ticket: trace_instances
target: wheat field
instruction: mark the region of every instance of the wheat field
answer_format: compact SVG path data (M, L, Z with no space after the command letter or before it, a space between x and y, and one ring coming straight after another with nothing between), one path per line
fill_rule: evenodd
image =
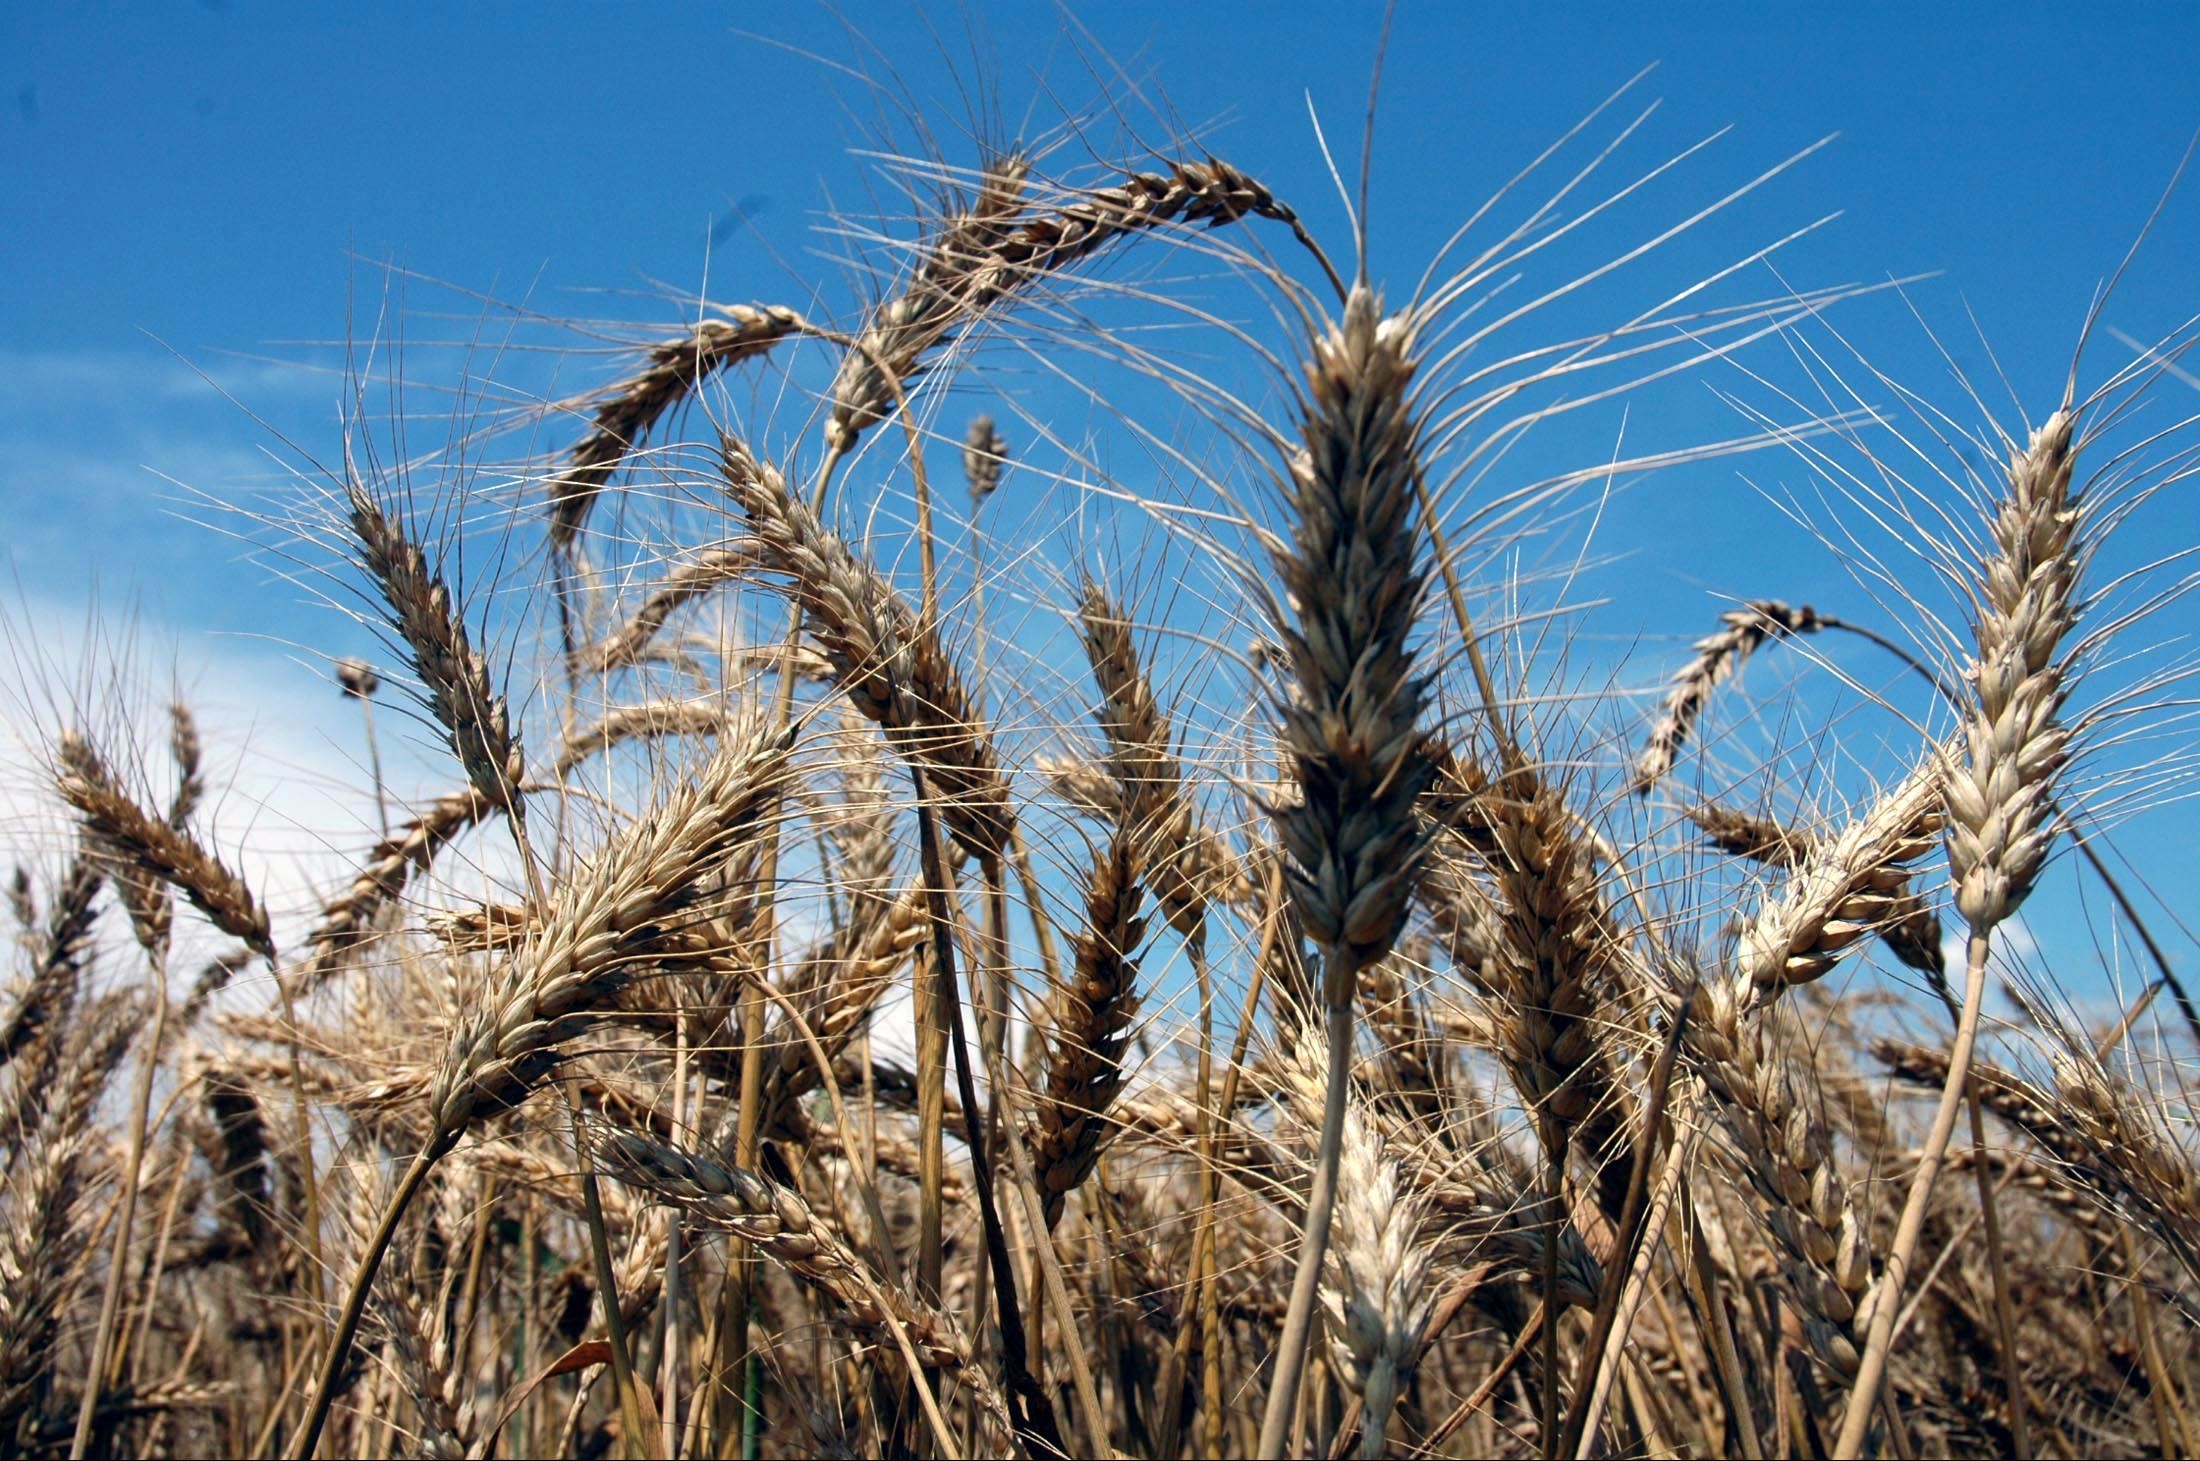
M2200 1450L2200 1167L2186 1094L2200 1023L2113 843L2123 819L2181 794L2184 676L2147 621L2184 592L2198 431L2181 367L2190 321L2115 355L2077 299L2063 393L2019 407L1967 376L1943 393L1881 377L1840 321L1891 286L1795 287L1759 268L1779 239L1628 294L1632 268L1723 205L1699 200L1636 232L1612 217L1674 159L1631 160L1621 104L1599 110L1489 198L1444 198L1461 231L1435 258L1386 254L1381 193L1340 162L1356 226L1334 236L1203 142L1071 117L1026 148L983 142L851 160L896 206L832 220L857 282L833 271L577 356L580 392L446 412L425 451L372 329L359 337L340 450L306 452L284 498L219 509L269 562L377 631L382 654L326 661L327 700L294 712L433 746L445 789L417 802L372 786L382 825L303 917L272 907L205 816L213 787L193 706L56 703L27 759L69 835L15 872L17 947L0 1000L0 1439L20 1456L2171 1456ZM1624 654L1575 633L1603 551L1591 520L1616 481L1730 456L1814 486L1820 545L1854 585L1843 603L1735 583L1701 623L1638 622ZM1566 435L1576 412L1680 375L1725 381L1740 425L1722 441L1640 448ZM2117 999L2079 997L2038 950L2109 940L2133 968ZM2027 897L2056 884L2086 888L2114 933L2029 929ZM1555 241L1587 242L1589 265L1538 274Z

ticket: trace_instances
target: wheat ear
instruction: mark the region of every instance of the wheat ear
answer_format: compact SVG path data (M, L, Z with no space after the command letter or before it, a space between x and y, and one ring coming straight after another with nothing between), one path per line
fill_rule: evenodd
M179 889L218 929L239 939L272 962L275 956L268 916L241 877L164 817L155 817L124 792L98 756L79 735L66 732L59 753L64 769L55 783L61 796L82 818L95 846L136 870Z
M1637 757L1632 788L1645 796L1670 772L1696 722L1718 686L1735 673L1756 649L1777 638L1817 631L1824 622L1810 606L1794 607L1778 600L1760 600L1721 614L1721 629L1694 644L1695 657L1673 679L1644 748Z
M753 717L722 732L715 756L649 816L633 824L589 865L564 883L559 900L456 1028L427 1093L428 1138L399 1184L366 1248L324 1361L316 1392L290 1450L301 1461L314 1453L373 1279L399 1219L431 1169L479 1115L518 1103L555 1069L562 1055L557 1045L586 1029L632 972L635 956L752 840L778 803L794 732L775 732Z
M991 415L980 413L971 419L962 448L962 464L973 514L997 491L1008 465L1008 445Z
M703 319L690 331L649 348L645 368L605 391L589 433L573 450L566 468L549 486L552 540L561 551L570 551L593 503L624 459L662 418L690 396L714 372L762 354L807 327L798 313L783 306L737 305L720 309L724 319Z
M492 686L486 662L474 648L450 591L422 549L382 507L355 473L346 479L349 522L359 546L361 562L377 586L427 696L430 708L473 787L520 825L523 813L519 791L523 772L522 752L511 730L505 700Z
M1919 911L1909 888L1908 865L1929 850L1942 828L1944 764L1936 753L1835 836L1816 840L1802 856L1786 889L1760 911L1742 935L1738 963L1759 1001L1770 1001L1786 987L1822 978L1856 942L1874 932L1896 928Z
M1869 1338L1835 1453L1842 1461L1859 1456L1885 1372L1901 1292L1928 1214L1931 1195L1963 1099L1979 1022L1992 931L2023 901L2044 866L2057 824L2055 786L2070 753L2071 732L2060 717L2075 674L2064 649L2078 613L2077 583L2092 544L2083 530L2090 517L2072 486L2077 446L2075 419L2066 401L2013 457L1990 527L1991 546L1974 586L1976 653L1967 675L1975 694L1964 718L1964 750L1947 772L1947 846L1956 907L1970 925L1964 994L1944 1091L1874 1297Z
M805 608L839 685L857 710L880 727L896 753L921 770L928 787L940 798L939 813L967 848L989 862L1004 856L1014 822L1007 786L991 737L934 625L919 620L891 584L841 537L825 528L808 505L793 497L780 473L756 461L739 442L727 437L722 444L722 483L752 524L763 564L791 580L791 593Z
M1029 1154L1049 1230L1059 1221L1067 1195L1081 1185L1095 1167L1111 1129L1108 1111L1123 1084L1122 1056L1130 1024L1138 1009L1136 953L1146 930L1138 915L1142 894L1136 835L1127 827L1119 827L1093 865L1086 886L1086 925L1074 940L1074 957L1068 982L1052 991L1047 1010L1049 1056Z
M1416 340L1411 316L1386 316L1364 281L1352 289L1341 321L1314 341L1301 406L1300 443L1289 462L1292 538L1273 555L1283 594L1296 612L1273 614L1291 671L1291 689L1278 697L1282 745L1295 797L1275 811L1293 908L1322 957L1321 998L1327 1012L1330 1084L1301 1254L1260 1433L1259 1454L1280 1455L1293 1416L1320 1283L1337 1181L1359 971L1390 950L1409 910L1425 841L1415 807L1432 774L1418 724L1424 693L1408 642L1426 589L1417 517L1422 468L1419 416L1412 396Z

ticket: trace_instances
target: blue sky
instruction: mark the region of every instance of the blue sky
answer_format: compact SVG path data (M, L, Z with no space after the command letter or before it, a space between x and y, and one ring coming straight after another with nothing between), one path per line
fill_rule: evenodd
M324 782L356 766L356 737L291 644L363 652L366 634L244 555L199 494L231 502L288 489L270 426L321 452L333 443L343 341L373 331L389 263L434 282L404 285L406 374L433 403L506 327L497 302L656 331L693 312L683 298L772 299L816 275L854 303L835 264L852 246L818 232L828 206L861 213L894 204L861 157L882 119L924 115L951 160L970 160L960 127L984 110L997 136L1031 135L1110 88L1161 105L1297 206L1325 239L1349 236L1308 122L1315 113L1350 167L1382 15L1380 5L1109 4L1077 17L1037 4L782 6L205 4L8 6L0 18L0 440L11 628L65 654L89 613L134 613L161 654L234 702L216 707ZM2129 247L2200 121L2200 10L2189 6L1407 5L1396 18L1377 127L1372 270L1403 290L1448 231L1511 172L1646 65L1635 98L1660 100L1635 166L1731 127L1641 218L1673 221L1831 133L1839 138L1720 217L1676 267L1715 266L1831 212L1843 216L1779 256L1796 287L1934 274L1907 297L1860 301L1834 322L1893 377L1960 408L1912 306L1977 366L1974 324L2035 410L2053 403L2087 300ZM1750 458L1618 499L1598 528L1597 552L1645 551L1606 586L1636 612L1590 619L1586 644L1644 641L1627 682L1652 685L1730 594L1828 598L1869 617L1847 577L1758 492L1805 480L1794 462ZM2115 300L2107 323L2151 340L2191 313L2200 265L2200 180L2187 179ZM1713 392L1693 380L1664 418L1625 429L1710 439L1737 427ZM518 390L573 391L606 378L608 359L526 356L504 372ZM2193 871L2175 811L2139 819L2125 840L2176 885ZM2151 511L2148 546L2167 549L2198 520L2187 490ZM2094 342L2094 379L2131 358L2106 335ZM2194 630L2183 607L2154 622L2163 640ZM430 786L440 777L425 751L410 774Z

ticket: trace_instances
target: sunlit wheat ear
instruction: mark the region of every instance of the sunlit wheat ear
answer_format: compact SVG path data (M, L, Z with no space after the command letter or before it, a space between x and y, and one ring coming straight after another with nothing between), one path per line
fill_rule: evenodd
M963 445L961 460L973 514L997 491L1007 468L1009 447L991 415L981 413L971 419Z
M2075 419L2067 409L2054 413L2010 463L2007 488L1991 525L1992 550L1974 585L1977 655L1966 674L1977 696L1964 724L1965 751L1949 774L1947 846L1957 908L1978 932L1991 929L2023 902L2044 866L2053 837L2055 780L2069 758L2070 732L2060 717L2072 683L2063 645L2077 617L2077 586L2085 555L2079 535L2084 514L2072 491Z
M1259 1439L1262 1454L1280 1454L1295 1406L1333 1209L1359 971L1388 952L1406 921L1427 840L1416 806L1433 773L1419 724L1425 694L1408 644L1426 587L1418 510L1423 491L1421 424L1411 389L1416 363L1414 324L1409 316L1384 317L1375 294L1361 282L1348 297L1341 322L1313 340L1300 402L1299 441L1288 462L1290 537L1272 552L1282 595L1270 608L1290 672L1276 697L1288 800L1272 809L1286 857L1284 872L1300 926L1321 952L1320 1000L1327 1012L1330 1090L1307 1208L1306 1233Z
M636 449L660 420L686 400L716 371L761 355L779 343L808 329L800 315L787 307L738 305L718 308L724 318L702 320L690 331L649 348L646 367L604 391L589 434L572 450L566 469L549 484L553 544L567 552L572 548L594 502L630 451Z
M1341 1375L1364 1397L1360 1455L1371 1459L1385 1453L1388 1428L1398 1399L1410 1382L1435 1293L1429 1274L1429 1255L1419 1236L1424 1214L1420 1203L1402 1190L1399 1164L1391 1158L1379 1133L1356 1103L1347 1113L1341 1147L1340 1193L1330 1281L1323 1295L1331 1326L1332 1349Z
M195 719L186 705L179 701L170 706L171 727L170 750L178 772L177 784L167 816L170 826L179 830L187 826L205 794L206 787L202 761L202 746Z
M1307 936L1326 953L1324 1001L1332 1008L1350 1006L1359 968L1388 952L1404 923L1424 843L1414 806L1434 774L1420 740L1424 690L1408 642L1427 587L1416 508L1422 469L1419 423L1410 394L1415 365L1413 323L1403 316L1382 317L1378 299L1362 284L1350 296L1341 325L1315 340L1306 376L1301 441L1290 463L1291 529L1273 561L1290 612L1276 615L1292 690L1275 701L1295 800L1276 812L1294 902Z
M611 996L631 975L634 951L662 934L664 922L685 907L699 885L734 859L774 813L786 779L792 732L775 733L757 716L724 730L712 760L673 787L668 797L563 882L550 910L460 1020L430 1093L431 1150L448 1150L478 1113L515 1104L555 1068L560 1046L602 1015Z
M828 449L845 454L892 406L897 390L911 384L926 367L927 356L1001 303L1122 238L1180 223L1220 226L1254 215L1285 223L1309 249L1313 244L1293 211L1253 178L1217 158L1169 163L1167 172L1133 171L1118 185L1085 193L1064 206L1042 209L1027 205L1028 162L1012 155L993 159L983 168L977 197L939 222L920 246L916 264L899 293L876 309L844 359L830 392L831 412L823 430Z
M1806 1331L1816 1352L1841 1375L1853 1373L1858 1362L1857 1305L1871 1276L1872 1246L1868 1227L1842 1175L1815 1081L1791 1052L1776 1009L1750 1009L1754 988L1745 977L1712 979L1701 986L1686 1038L1699 1073L1720 1107L1743 1170L1759 1197L1766 1228L1789 1260L1785 1278L1801 1305Z
M920 245L915 265L897 294L876 309L842 361L830 392L832 407L824 432L828 446L844 451L891 409L898 391L914 384L927 352L946 340L984 307L984 275L997 265L998 251L1023 210L1031 166L1026 157L1012 153L990 159L981 171L975 196L940 219Z
M1751 654L1767 642L1790 635L1816 632L1824 623L1810 606L1793 607L1779 600L1761 600L1721 615L1722 629L1694 644L1695 658L1674 677L1645 746L1637 757L1632 788L1646 796L1671 770L1716 687L1736 673Z
M1136 834L1130 826L1120 824L1088 874L1085 927L1078 933L1068 982L1052 991L1046 1009L1048 1051L1044 1084L1040 1094L1031 1156L1048 1224L1059 1221L1065 1199L1089 1177L1113 1128L1108 1110L1124 1084L1122 1059L1129 1029L1139 1006L1137 952L1146 931L1138 910L1142 896Z
M180 890L214 925L272 961L274 954L269 918L242 878L165 818L152 816L121 789L101 758L74 731L63 735L59 756L62 768L56 784L63 799L80 814L95 849L132 869Z
M756 461L742 444L730 437L722 440L722 485L749 521L764 568L789 579L789 595L804 606L839 686L859 712L881 728L895 752L923 770L928 788L941 799L940 814L962 844L989 862L1003 856L1014 822L1008 788L992 738L934 624L922 622L889 582L789 490L779 472Z
M631 617L596 644L579 652L578 660L591 671L606 672L638 664L676 611L755 566L753 556L738 547L717 547L694 552L674 564Z
M429 700L429 707L476 791L517 820L524 814L519 791L524 766L519 745L511 732L505 700L493 687L486 661L474 650L452 594L423 551L382 508L356 474L347 479L348 517L365 568L375 583Z
M1824 977L1856 942L1916 912L1909 888L1909 865L1928 851L1942 829L1944 763L1936 754L1833 837L1818 839L1797 861L1793 875L1778 897L1767 902L1741 936L1739 966L1759 1002L1775 999L1783 988Z
M1923 973L1936 993L1946 991L1946 963L1941 920L1932 903L1918 890L1914 876L1892 877L1883 872L1866 879L1873 885L1868 898L1856 911L1871 914L1870 927L1900 962ZM1826 839L1819 833L1768 817L1708 803L1685 807L1685 815L1702 830L1711 846L1731 856L1794 872L1806 858L1822 850Z

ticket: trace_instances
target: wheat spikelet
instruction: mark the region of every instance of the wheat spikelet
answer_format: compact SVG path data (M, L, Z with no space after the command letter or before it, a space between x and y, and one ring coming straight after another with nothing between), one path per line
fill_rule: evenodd
M809 507L792 497L778 472L756 462L736 440L722 442L723 483L756 532L760 557L769 568L792 579L793 594L804 604L839 685L858 711L880 727L897 754L922 769L928 789L941 798L940 814L964 845L988 861L1003 855L1014 822L1007 787L992 740L934 626L920 622L892 586L842 538L824 528Z
M1290 886L1305 934L1329 954L1323 998L1332 1009L1350 1005L1359 969L1389 950L1404 922L1423 843L1413 806L1432 777L1418 723L1424 693L1407 642L1426 584L1418 549L1419 429L1411 399L1414 335L1409 319L1382 316L1379 301L1362 285L1353 292L1342 324L1316 340L1307 373L1301 445L1290 463L1292 543L1274 554L1276 571L1295 614L1276 616L1295 691L1276 704L1297 799L1277 813Z
M1791 871L1824 842L1819 834L1775 819L1713 804L1700 804L1686 808L1686 816L1704 831L1710 844L1725 854ZM1885 884L1873 894L1884 901L1872 925L1884 945L1904 964L1923 973L1936 991L1945 989L1946 961L1939 915L1911 877L1878 879Z
M1087 658L1103 698L1095 713L1109 747L1109 769L1121 789L1123 824L1137 840L1143 875L1172 927L1188 938L1195 936L1204 923L1210 898L1200 874L1201 841L1193 810L1184 788L1182 769L1172 749L1170 725L1152 690L1131 635L1129 623L1096 580L1087 579L1079 599L1079 623Z
M656 423L696 391L711 373L762 354L785 339L808 329L796 311L780 306L736 305L719 309L726 318L701 320L691 331L650 347L645 368L606 391L589 434L573 449L567 467L549 486L553 543L564 552L571 549L591 507L627 453L637 447Z
M1491 850L1484 858L1493 897L1482 964L1460 970L1488 999L1500 1053L1548 1153L1581 1150L1596 1168L1599 1199L1608 1216L1616 1216L1624 1199L1631 1143L1614 1091L1613 1056L1606 1046L1616 1001L1634 981L1620 934L1607 908L1589 846L1561 790L1530 767L1521 766L1494 781L1475 802ZM1454 879L1453 892L1472 886Z
M980 283L1024 205L1030 162L1019 154L990 157L982 167L975 196L949 213L922 243L914 269L899 292L875 310L843 359L830 391L832 409L824 429L827 446L839 451L851 450L861 433L885 417L899 392L914 384L926 354L977 314Z
M500 805L472 787L443 797L374 847L347 891L324 906L321 921L308 937L307 954L297 977L302 987L309 989L337 972L345 955L367 938L380 911L401 894L413 873L426 870L443 847L485 818L500 810Z
M1793 1262L1785 1274L1802 1307L1807 1334L1818 1354L1843 1375L1853 1374L1858 1357L1857 1306L1872 1272L1870 1232L1843 1180L1813 1082L1790 1053L1774 1009L1750 1009L1755 990L1746 976L1710 980L1699 987L1695 1016L1688 1025L1688 1048L1725 1117L1745 1174L1760 1197L1767 1229Z
M1671 770L1692 729L1717 687L1737 672L1750 655L1767 642L1795 634L1814 632L1824 626L1821 617L1810 606L1794 607L1778 600L1761 600L1721 614L1722 629L1694 644L1695 658L1674 677L1648 739L1636 762L1633 789L1646 796Z
M1180 222L1220 226L1254 214L1285 222L1305 237L1295 214L1255 180L1218 159L1173 163L1168 175L1135 171L1117 186L1093 191L1057 211L1026 213L1027 160L1014 154L992 158L983 167L976 197L946 218L923 244L911 276L898 294L875 311L843 361L830 393L833 408L823 430L828 448L844 453L892 407L897 390L906 389L924 369L925 357L1014 293L1089 256L1114 239Z
M96 846L135 870L179 889L214 925L272 961L274 954L269 918L245 882L187 834L148 813L121 790L104 763L80 736L64 732L60 754L65 769L55 783L63 799L78 812Z
M641 659L675 611L754 567L753 555L739 547L710 548L690 554L677 563L626 622L579 656L582 662L601 673L628 667Z
M170 705L171 728L170 749L178 774L177 787L172 797L167 819L173 828L180 830L186 828L206 790L202 762L203 749L194 717L186 705L178 701Z
M51 1365L51 1353L68 1299L80 1279L79 1262L92 1229L82 1205L88 1169L96 1160L100 1134L89 1124L110 1076L130 1044L144 1010L133 999L113 998L101 1001L78 1024L67 1049L60 1053L53 1082L38 1093L40 1116L0 1184L9 1220L0 1239L0 1436L12 1440Z

